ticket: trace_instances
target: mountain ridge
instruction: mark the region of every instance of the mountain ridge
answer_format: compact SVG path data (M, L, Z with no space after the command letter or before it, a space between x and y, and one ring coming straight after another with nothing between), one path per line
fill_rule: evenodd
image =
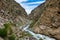
M28 23L28 19L26 18L27 16L27 12L26 14L25 9L20 6L20 4L19 4L14 0L0 0L0 40L19 40L21 36L20 35L20 34L23 35L21 34L22 32L20 28L22 26L26 24L27 21Z
M60 26L60 20L59 22L60 18L60 0L46 0L46 2L41 5L39 5L36 9L35 7L35 11L34 9L29 16L30 20L32 20L33 21L30 27L33 32L34 31L36 33L38 33L46 35L57 39L58 40L60 40L60 35L59 37L60 33L60 30L59 32ZM42 9L43 9L43 10L42 11ZM32 27L33 28L31 28L31 27Z

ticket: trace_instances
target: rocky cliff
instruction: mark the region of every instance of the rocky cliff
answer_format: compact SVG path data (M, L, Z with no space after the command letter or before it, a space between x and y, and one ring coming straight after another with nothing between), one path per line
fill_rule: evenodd
M36 33L44 34L45 35L55 38L56 40L60 40L60 0L46 0L46 2L40 5L32 11L30 15L29 14L30 20L35 21L33 22L32 23L30 27L33 27L31 29Z
M25 11L21 6L19 6L21 5L16 2L14 1L16 0L0 0L0 40L4 39L2 40L14 40L20 39L17 37L20 37L20 32L21 34L20 30L20 26L24 25L25 23L26 25L27 20L27 18L26 20L27 15ZM15 38L16 35L16 39ZM9 30L11 31L8 31ZM2 39L1 39L1 38L2 38Z
M13 23L17 22L15 23L20 22L23 24L25 23L23 20L27 21L24 19L28 16L27 15L25 11L20 5L20 4L17 3L13 0L2 0L4 1L0 0L0 17L1 17L8 20L8 21L12 21L13 19Z

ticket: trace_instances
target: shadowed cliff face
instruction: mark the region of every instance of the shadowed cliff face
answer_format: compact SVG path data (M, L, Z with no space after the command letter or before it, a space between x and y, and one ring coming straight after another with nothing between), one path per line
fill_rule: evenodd
M60 40L60 0L46 0L46 2L34 9L29 16L31 20L34 20L35 22L36 23L32 23L33 27L32 25L32 30L36 33L40 33L45 35L49 35L48 36L56 38L58 40ZM37 20L38 21L36 21L36 20Z

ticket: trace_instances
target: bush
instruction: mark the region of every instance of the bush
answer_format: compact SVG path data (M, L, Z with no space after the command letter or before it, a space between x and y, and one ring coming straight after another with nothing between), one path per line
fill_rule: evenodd
M4 25L5 29L9 29L10 25L10 23L5 23Z
M43 40L41 37L40 40Z
M3 29L0 29L0 36L3 38L7 36L7 30Z
M9 40L15 40L15 38L16 38L14 34L12 34L11 36L10 34Z
M30 28L32 28L36 21L34 20L33 19L30 25Z
M9 23L5 23L4 26L5 27L1 29L0 27L0 37L4 38L7 37L7 33L10 25Z

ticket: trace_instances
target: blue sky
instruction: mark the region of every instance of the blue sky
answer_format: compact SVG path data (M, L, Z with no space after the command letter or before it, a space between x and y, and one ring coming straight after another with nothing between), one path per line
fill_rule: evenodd
M17 2L24 8L28 15L29 14L30 14L31 11L39 5L45 2L45 0L14 0Z

